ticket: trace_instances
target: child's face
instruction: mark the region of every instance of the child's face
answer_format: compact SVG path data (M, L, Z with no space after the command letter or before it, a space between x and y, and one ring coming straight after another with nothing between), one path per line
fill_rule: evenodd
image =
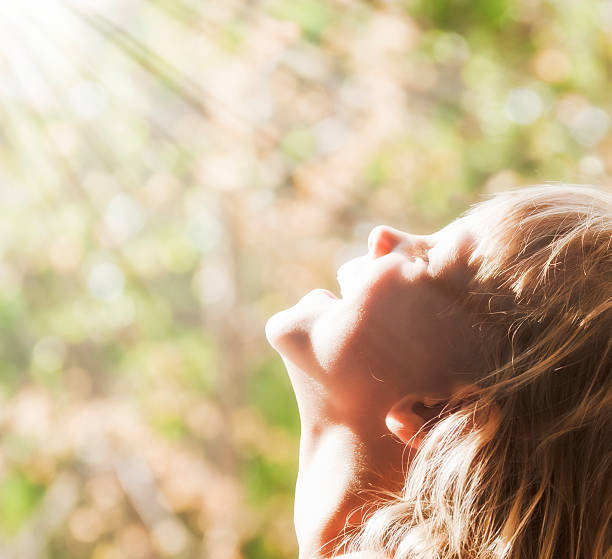
M469 311L454 303L464 294L471 276L466 263L477 236L473 217L459 219L438 232L427 236L414 235L383 226L374 228L370 234L367 253L342 265L338 271L341 299L322 288L309 292L296 305L273 316L266 325L266 334L273 347L281 354L290 372L302 371L309 380L307 389L312 391L312 380L317 381L317 386L333 396L333 401L340 409L363 414L363 405L388 405L402 395L410 392L447 394L452 384L461 380L461 373L473 373L478 367L478 345ZM297 393L296 375L291 375Z

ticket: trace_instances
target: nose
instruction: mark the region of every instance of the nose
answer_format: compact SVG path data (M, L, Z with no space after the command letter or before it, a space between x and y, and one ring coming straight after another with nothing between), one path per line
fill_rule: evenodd
M373 228L368 237L368 249L371 255L376 258L389 253L394 250L394 248L400 244L405 236L405 234L400 231L390 227L382 225Z

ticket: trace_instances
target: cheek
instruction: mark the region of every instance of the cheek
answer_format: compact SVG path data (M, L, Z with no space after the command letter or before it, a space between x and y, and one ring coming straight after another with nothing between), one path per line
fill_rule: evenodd
M381 339L386 339L400 345L395 348L401 347L401 342L413 339L414 329L420 329L422 324L430 319L432 314L432 307L427 289L419 282L408 283L393 275L389 274L372 285L365 295L361 305L361 314L367 333Z
M369 362L372 369L387 378L396 378L406 389L427 390L444 381L450 373L450 362L456 349L450 347L449 340L455 328L462 328L456 316L448 311L452 306L452 300L439 292L431 283L418 281L407 286L388 284L379 291L373 290L364 308L363 323L355 339L355 346Z
M338 302L332 311L318 317L312 324L311 337L314 358L322 371L338 380L345 379L353 383L365 373L368 377L376 377L374 370L388 369L392 362L396 367L405 363L407 348L406 340L413 337L410 331L412 303L404 299L398 304L396 285L382 276L359 292Z
M321 370L331 375L337 376L346 373L351 374L355 369L358 352L359 340L362 330L362 319L358 309L340 304L330 313L320 316L313 324L311 332L311 339L314 357Z

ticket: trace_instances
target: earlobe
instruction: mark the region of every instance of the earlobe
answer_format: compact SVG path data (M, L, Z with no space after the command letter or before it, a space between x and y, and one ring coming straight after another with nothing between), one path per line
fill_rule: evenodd
M442 414L446 415L479 390L475 384L456 383L448 394L435 396L422 394L408 394L394 404L387 414L385 420L388 429L403 442L416 450L424 439L428 431Z
M422 425L418 425L418 423L406 415L397 413L392 410L387 415L385 419L386 425L390 432L400 439L404 443L410 446L413 446L412 442L417 436L419 429ZM415 439L414 444L418 446Z
M440 412L444 409L448 401L447 399L426 397L426 396L410 394L404 397L393 406L387 414L385 420L387 428L404 443L415 449L419 447L427 432L427 428L432 420L439 416Z

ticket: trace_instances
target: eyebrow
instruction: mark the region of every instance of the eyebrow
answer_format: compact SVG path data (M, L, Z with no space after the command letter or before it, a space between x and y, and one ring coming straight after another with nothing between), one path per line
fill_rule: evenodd
M431 277L436 280L435 286L449 298L456 301L464 301L466 306L468 303L469 295L468 291L471 281L474 277L474 270L469 264L470 256L472 251L478 244L473 232L469 229L460 228L457 234L452 237L456 242L451 245L450 250L452 254L446 253L443 254L444 258L452 260L450 262L446 261L442 267ZM442 231L451 225L458 225L456 220L444 228ZM437 242L432 249L439 245Z

